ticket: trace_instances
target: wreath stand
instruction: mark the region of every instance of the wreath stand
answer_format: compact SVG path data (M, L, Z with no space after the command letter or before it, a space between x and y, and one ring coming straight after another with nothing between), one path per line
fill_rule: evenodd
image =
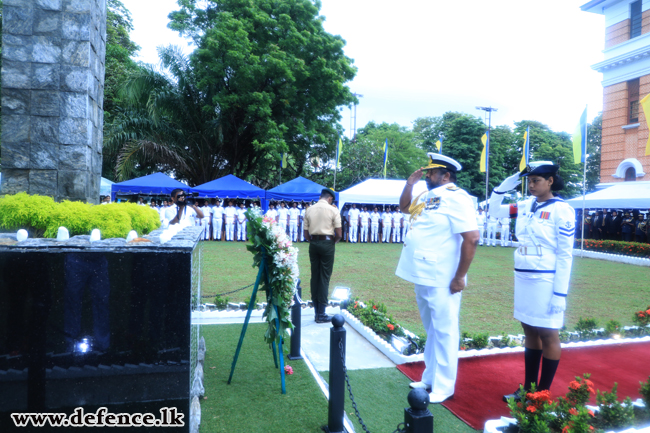
M246 316L232 364L229 378L227 383L230 384L232 379L241 348L254 305L260 282L263 275L265 281L267 304L272 305L267 262L267 256L263 247L262 250L262 259L260 262L259 270L248 307ZM281 393L286 394L285 376L282 344L283 340L280 335L271 343L275 367L278 368L278 354L279 352L281 385ZM277 306L273 304L275 310L276 316L275 320L276 324L276 330L280 330L279 316Z

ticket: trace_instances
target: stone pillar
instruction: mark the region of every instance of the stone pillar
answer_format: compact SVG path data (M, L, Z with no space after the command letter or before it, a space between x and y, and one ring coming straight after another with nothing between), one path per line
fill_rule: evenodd
M2 93L2 194L12 194L23 191L30 193L52 196L58 201L65 199L98 203L102 161L104 66L106 43L106 0L4 0L3 12Z

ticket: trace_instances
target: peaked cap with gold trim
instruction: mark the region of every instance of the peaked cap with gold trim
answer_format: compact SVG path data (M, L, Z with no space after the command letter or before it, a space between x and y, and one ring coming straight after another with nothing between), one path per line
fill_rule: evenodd
M462 165L455 160L447 156L437 153L429 152L427 155L429 159L428 165L422 169L426 170L440 168L446 169L452 172L456 172L462 170Z

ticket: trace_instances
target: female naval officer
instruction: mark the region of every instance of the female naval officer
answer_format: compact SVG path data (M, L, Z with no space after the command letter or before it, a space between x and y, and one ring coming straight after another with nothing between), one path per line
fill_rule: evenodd
M575 228L575 213L573 208L560 198L554 196L553 192L563 189L564 183L558 172L559 166L543 160L543 162L533 162L522 172L509 177L498 187L494 189L489 201L489 213L498 218L508 217L516 218L516 235L520 243L514 255L515 292L514 297L514 317L521 322L525 335L525 373L524 388L529 391L532 383L536 385L537 390L549 390L560 360L561 350L559 330L563 325L571 270ZM501 205L505 192L515 189L520 182L519 177L528 177L528 189L531 197L512 205ZM504 396L504 402L509 398L521 399L518 390L512 394ZM540 361L542 365L541 374L538 381Z

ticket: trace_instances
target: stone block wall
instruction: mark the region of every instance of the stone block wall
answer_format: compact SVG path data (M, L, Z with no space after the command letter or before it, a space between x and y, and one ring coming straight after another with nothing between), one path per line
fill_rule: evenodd
M2 194L11 194L23 191L33 194L49 195L58 200L74 200L98 203L102 161L104 69L106 42L106 0L4 0L3 12L2 93Z

